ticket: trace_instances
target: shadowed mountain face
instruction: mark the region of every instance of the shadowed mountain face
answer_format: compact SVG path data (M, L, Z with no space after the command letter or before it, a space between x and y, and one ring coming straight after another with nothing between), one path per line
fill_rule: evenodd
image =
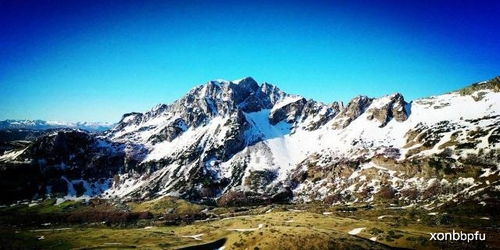
M275 86L267 83L259 84L251 77L235 81L216 80L196 87L180 99L170 104L161 104L144 113L128 113L112 128L101 134L91 134L85 131L65 130L46 133L29 142L17 143L9 141L9 146L0 158L1 188L6 191L0 202L7 203L17 200L51 196L68 199L98 196L106 198L135 199L147 199L162 195L178 196L198 201L218 199L228 202L255 203L268 202L325 200L331 203L375 200L406 203L423 202L449 202L461 197L481 197L498 194L498 178L500 125L500 81L498 77L455 92L416 100L408 104L400 93L374 98L358 96L345 105L339 101L327 104L285 93Z

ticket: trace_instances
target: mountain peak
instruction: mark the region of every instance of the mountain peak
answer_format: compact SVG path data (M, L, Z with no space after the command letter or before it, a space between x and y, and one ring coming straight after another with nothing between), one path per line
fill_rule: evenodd
M258 89L259 87L258 83L251 77L246 77L241 79L233 81L232 82L243 88L254 91Z
M218 79L212 80L208 82L207 83L194 88L192 91L195 92L198 90L210 88L211 89L221 90L224 91L233 90L237 91L242 90L245 92L254 92L259 88L259 84L251 77L247 77L231 81L223 79Z
M245 77L240 79L230 81L234 83L236 84L239 84L243 82L245 82L252 81L256 83L256 81L250 76Z

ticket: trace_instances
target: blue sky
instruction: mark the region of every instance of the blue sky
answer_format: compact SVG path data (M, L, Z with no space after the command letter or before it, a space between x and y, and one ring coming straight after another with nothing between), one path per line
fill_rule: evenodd
M134 111L144 111L159 103L169 103L180 97L193 87L212 79L222 78L232 80L252 75L257 81L274 83L287 92L326 102L337 100L346 102L356 95L363 94L374 97L400 91L408 100L454 90L474 82L488 79L500 74L500 1L265 1L58 1L0 1L0 119L37 119L71 121L118 121L123 113Z

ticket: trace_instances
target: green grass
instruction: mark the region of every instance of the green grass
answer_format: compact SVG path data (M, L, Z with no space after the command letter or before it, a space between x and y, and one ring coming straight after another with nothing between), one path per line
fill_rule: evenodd
M356 206L327 206L320 203L262 206L243 208L213 208L211 212L221 215L219 219L208 221L202 221L176 226L165 226L157 216L146 223L132 222L124 226L107 226L103 224L52 224L48 226L14 227L0 227L0 244L9 248L26 248L57 249L80 248L88 249L107 248L171 249L211 242L223 238L227 239L226 249L296 249L361 248L384 249L388 247L419 248L431 248L461 247L461 245L429 241L430 232L449 232L453 230L478 231L487 233L487 243L476 247L499 246L500 234L496 226L498 221L496 216L487 221L482 220L476 215L466 219L463 215L446 215L452 217L451 224L435 223L439 216L429 215L427 210L415 208L411 209L389 209L362 205ZM166 209L175 208L176 213L198 212L206 207L173 198L163 198L147 202L126 204L133 211L147 211L160 215ZM51 205L52 201L46 201L37 206L30 207L22 206L17 207L18 211L45 213L55 212L60 213L69 213L91 209L117 209L113 204L103 201L92 201L87 205L77 202L63 203L57 206ZM361 227L366 228L356 235L349 235L349 231ZM203 234L199 240L183 236ZM251 231L239 232L230 229L256 229ZM258 224L263 224L263 228L258 228Z

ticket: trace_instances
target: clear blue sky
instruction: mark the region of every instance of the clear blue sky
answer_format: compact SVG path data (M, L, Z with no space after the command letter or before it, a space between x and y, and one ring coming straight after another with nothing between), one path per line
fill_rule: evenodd
M180 97L193 87L212 79L237 79L250 75L260 82L265 81L276 84L285 91L326 102L337 100L346 101L361 93L374 97L400 91L408 100L453 90L477 81L488 79L500 74L500 1L327 1L249 1L245 2L203 1L34 1L0 0L0 119L35 119L77 121L118 121L123 113L134 111L144 111L159 103L169 103Z

